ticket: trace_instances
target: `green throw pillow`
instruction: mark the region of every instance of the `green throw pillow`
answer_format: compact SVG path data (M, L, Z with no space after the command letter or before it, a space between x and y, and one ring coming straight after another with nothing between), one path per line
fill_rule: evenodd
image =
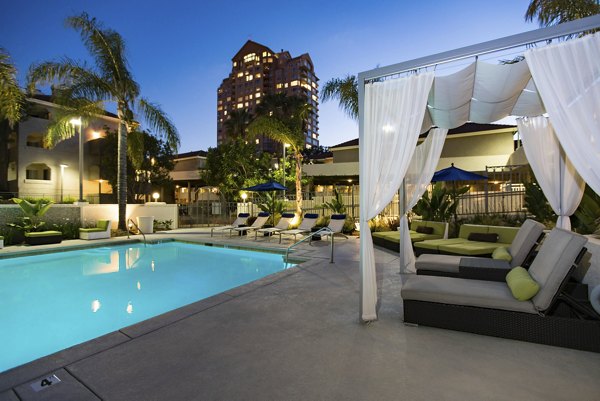
M497 247L492 254L492 259L504 260L508 262L512 262L512 255L507 251L509 250L505 247Z
M506 279L507 284L510 289L513 296L520 301L525 301L534 297L538 292L540 288L539 284L534 280L531 277L528 271L522 267L519 266L514 268L507 274Z

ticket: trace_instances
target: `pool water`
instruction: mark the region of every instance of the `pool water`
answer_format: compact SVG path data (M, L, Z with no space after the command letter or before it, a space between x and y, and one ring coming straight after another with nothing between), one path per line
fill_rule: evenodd
M285 269L283 256L269 253L220 248L176 242L166 242L145 247L141 244L106 247L4 259L0 259L0 372L177 308Z

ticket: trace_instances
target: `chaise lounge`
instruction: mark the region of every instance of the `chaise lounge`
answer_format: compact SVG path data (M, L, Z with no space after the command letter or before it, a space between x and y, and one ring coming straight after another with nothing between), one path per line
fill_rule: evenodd
M40 232L29 232L24 234L25 238L25 243L29 245L37 245L56 244L62 242L62 232L58 231L42 231Z
M237 217L231 225L222 226L216 227L211 228L211 238L213 235L214 231L220 232L224 233L224 232L229 230L231 234L231 230L240 226L246 224L247 221L250 215L249 213L239 213Z
M555 228L546 238L529 270L530 278L519 278L514 282L507 277L507 282L502 282L428 276L411 276L404 285L401 292L403 300L405 323L422 325L571 348L600 352L600 317L588 308L572 301L564 288L574 268L578 264L586 249L587 238L572 232ZM531 279L538 284L539 291L530 297L531 293L524 297L520 291L524 288L530 289ZM516 267L519 273L528 271ZM570 313L564 313L563 305Z
M255 230L255 240L257 239L258 233L262 233L268 236L270 238L275 233L286 230L289 228L291 222L295 217L295 213L283 213L277 225L274 227L260 228L262 229Z
M422 254L416 259L415 266L418 275L429 275L503 281L510 269L519 266L527 267L531 255L543 237L544 225L529 218L522 224L510 246L498 248L492 253L492 258L476 257L469 257L454 255Z
M234 228L230 229L230 236L233 231L236 231L242 234L239 235L244 235L244 233L248 233L248 232L253 230L257 230L261 228L265 225L269 218L270 214L267 212L260 212L257 217L256 219L251 226L239 227Z
M311 230L315 225L318 219L319 215L314 213L306 213L299 227L294 229L279 231L275 234L279 234L279 243L281 243L282 237L284 235L294 235L294 242L296 242L297 235L305 234L311 232Z
M97 220L96 227L90 228L80 228L79 233L80 239L89 240L110 238L111 234L111 220Z

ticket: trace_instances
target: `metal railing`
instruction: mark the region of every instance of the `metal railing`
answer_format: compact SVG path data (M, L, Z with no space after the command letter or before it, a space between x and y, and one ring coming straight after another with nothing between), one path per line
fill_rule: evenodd
M137 229L138 233L142 235L143 237L144 246L146 247L147 245L146 237L142 230L139 227L132 219L128 219L127 222L126 226L127 228L127 237L129 240L130 236L130 227L133 226Z
M334 263L334 236L335 232L328 227L323 227L317 231L310 234L295 243L291 245L286 249L285 262L287 266L289 254L290 250L302 243L308 240L312 241L312 239L315 235L319 235L324 232L328 232L331 237L331 246L330 263Z

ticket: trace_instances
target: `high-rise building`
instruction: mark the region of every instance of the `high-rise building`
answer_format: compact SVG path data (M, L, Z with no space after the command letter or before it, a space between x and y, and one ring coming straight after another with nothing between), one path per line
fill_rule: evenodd
M218 90L217 117L217 141L219 145L225 142L228 137L226 121L232 117L232 111L245 110L250 116L254 116L256 109L265 94L284 93L289 96L297 96L305 99L312 107L312 113L307 117L305 134L305 147L319 146L318 129L318 79L314 72L314 67L310 56L306 53L293 58L288 51L274 52L267 47L255 42L248 40L232 59L232 70L228 77L224 79ZM265 137L257 139L258 146L265 151L276 153L280 151L282 145Z

